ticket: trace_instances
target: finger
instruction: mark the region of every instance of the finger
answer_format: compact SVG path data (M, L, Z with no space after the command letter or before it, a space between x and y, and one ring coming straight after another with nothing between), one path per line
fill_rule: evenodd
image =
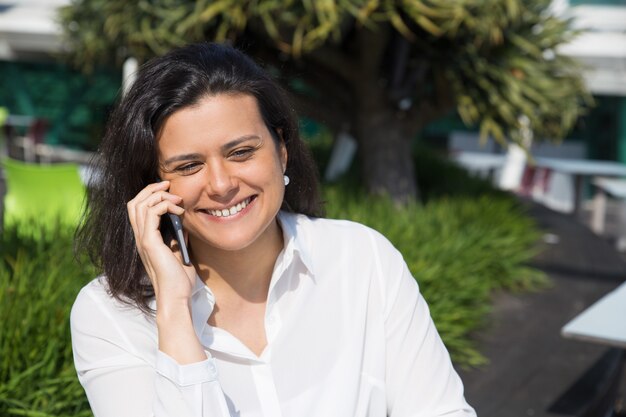
M181 207L167 200L164 200L159 203L146 209L145 218L143 222L143 227L144 231L149 231L158 230L159 228L161 216L167 213L171 213L179 215L183 214L185 210Z
M177 245L174 251L170 242L165 243L159 230L160 222L160 218L167 213L184 214L184 209L166 200L147 209L147 214L145 219L145 223L142 228L142 238L139 245L140 247L139 251L142 256L142 260L145 266L147 264L146 270L154 271L154 262L160 263L170 256L174 256L178 261L178 263L182 263L181 256L177 253L179 249ZM165 249L166 245L169 248ZM149 276L154 275L149 273Z
M144 249L148 249L154 245L161 245L164 243L159 230L161 216L168 212L173 213L181 216L185 211L182 207L178 206L167 200L164 201L137 213L136 224L133 229L136 241L141 243L142 250Z
M142 189L134 198L127 202L127 209L131 223L132 224L136 224L135 212L135 208L138 203L144 200L149 196L155 192L163 190L167 190L169 187L169 181L163 181L156 183L150 184Z
M133 206L129 207L129 216L131 216L131 225L138 227L144 224L147 210L151 207L156 205L163 201L168 201L177 204L181 202L183 198L164 191L159 191L150 195L142 201L136 202Z
M137 194L133 200L137 200L140 201L146 198L150 195L156 192L169 189L170 183L169 181L163 181L149 184L145 187Z
M182 202L182 198L176 195L170 193L166 191L160 191L152 194L143 200L135 204L135 212L143 211L147 208L151 207L163 201L169 201L175 204L178 204Z
M170 248L177 259L181 264L190 281L190 283L193 287L195 280L197 273L193 261L188 265L183 262L183 258L182 249L177 239L173 239L170 243ZM187 231L183 229L183 237L184 243L187 249L187 252L190 258L193 258L192 250L189 244L189 235Z

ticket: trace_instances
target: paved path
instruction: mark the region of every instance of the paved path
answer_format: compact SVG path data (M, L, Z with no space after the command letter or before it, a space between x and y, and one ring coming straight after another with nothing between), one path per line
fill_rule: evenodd
M608 242L596 236L587 228L571 217L529 203L529 210L544 232L558 238L558 243L542 243L542 250L533 262L534 266L547 272L553 285L548 289L533 293L512 294L503 292L494 296L494 307L487 325L477 337L482 351L490 360L490 364L482 368L466 371L460 370L466 386L466 397L481 417L563 416L552 408L557 401L608 349L594 344L563 339L560 335L560 328L578 313L626 279L626 263Z

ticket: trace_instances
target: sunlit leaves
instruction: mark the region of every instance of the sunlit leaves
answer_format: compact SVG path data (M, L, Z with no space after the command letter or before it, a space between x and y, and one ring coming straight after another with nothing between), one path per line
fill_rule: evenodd
M429 83L438 88L435 78L446 77L445 90L437 93L454 96L458 112L465 123L480 126L480 131L501 141L518 140L519 117L527 116L536 137L553 139L563 137L591 102L580 75L580 70L573 61L558 54L558 47L576 36L568 21L554 17L548 12L549 0L203 0L140 0L136 2L121 0L74 0L61 14L68 40L77 62L87 69L99 63L121 62L126 56L132 55L142 60L188 42L208 40L236 40L243 32L254 33L256 41L269 43L282 52L298 58L322 46L341 48L352 30L376 30L391 27L411 41L411 60L427 60L434 73L420 83ZM423 97L415 96L413 101L418 102ZM423 85L416 85L416 94ZM351 55L347 60L359 58Z

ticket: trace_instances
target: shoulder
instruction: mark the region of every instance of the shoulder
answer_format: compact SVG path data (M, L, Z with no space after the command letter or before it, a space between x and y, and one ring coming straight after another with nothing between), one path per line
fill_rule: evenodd
M85 314L92 313L97 309L97 304L106 303L108 298L109 298L106 286L106 281L104 277L100 276L91 281L81 289L76 298L72 307L71 316L72 320Z
M91 370L102 368L112 369L116 367L149 364L153 366L156 361L157 345L157 332L155 320L134 307L121 302L110 295L105 278L101 276L93 280L81 289L72 307L70 318L70 325L74 362L80 378L84 382L85 373Z
M371 309L375 306L388 315L391 307L401 293L409 297L418 297L419 289L402 255L384 235L376 230L367 226L353 221L318 218L311 218L301 215L291 215L291 225L294 229L294 242L297 250L303 253L319 285L327 285L343 302L348 299L355 303L359 300L366 301Z
M286 213L281 213L281 221L291 227L296 234L298 238L311 238L317 240L339 241L352 240L362 238L372 239L376 244L391 245L387 238L376 230L366 225L350 220L322 218L313 218L302 214Z
M72 308L71 316L72 320L87 314L90 315L97 314L104 310L114 310L118 302L110 296L105 276L99 276L91 281L81 289L76 298Z
M83 287L78 294L71 309L70 320L70 326L74 337L78 333L95 335L99 333L116 333L129 327L149 327L153 326L149 317L134 306L123 303L109 294L106 278L100 275Z
M301 214L281 213L281 221L284 226L291 229L286 233L295 237L299 249L310 254L319 266L322 263L337 265L337 260L346 263L359 262L359 264L375 263L379 269L389 262L404 264L402 256L390 241L380 232L370 227L354 221L322 218L312 218Z

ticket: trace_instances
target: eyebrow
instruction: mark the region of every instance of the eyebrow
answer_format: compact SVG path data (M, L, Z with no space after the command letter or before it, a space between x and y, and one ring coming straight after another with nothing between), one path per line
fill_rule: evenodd
M240 144L250 140L256 139L261 140L261 138L257 135L253 134L251 135L246 135L235 139L221 146L221 150L224 151L231 149L234 147L238 146Z
M235 139L221 146L220 149L224 152L237 146L240 144L250 140L256 139L260 140L261 138L257 135L246 135ZM184 154L176 155L164 161L163 164L165 166L175 162L185 161L189 160L198 159L202 157L202 155L198 153L190 153Z
M197 159L201 157L202 156L198 153L191 153L187 154L182 154L169 158L163 162L164 167L165 166L175 162L190 160Z

